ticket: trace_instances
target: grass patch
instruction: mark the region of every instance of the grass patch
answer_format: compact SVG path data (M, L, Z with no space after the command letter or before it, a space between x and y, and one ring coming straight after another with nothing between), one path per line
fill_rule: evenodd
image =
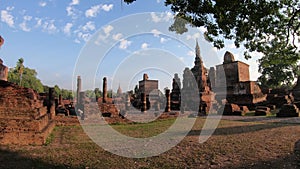
M49 136L48 136L44 145L47 146L52 143L52 142L54 139L54 134L52 131Z
M159 134L165 131L166 130L175 122L176 118L170 118L172 119L167 119L152 121L154 122L144 123L137 123L123 124L119 124L111 125L114 129L125 135L132 137L141 138L151 137Z

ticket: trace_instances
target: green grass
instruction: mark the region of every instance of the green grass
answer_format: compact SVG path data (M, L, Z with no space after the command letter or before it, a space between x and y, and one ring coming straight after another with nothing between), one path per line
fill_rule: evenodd
M52 131L52 134L51 132L49 136L48 136L44 145L47 146L52 143L52 142L54 139L54 134Z
M129 136L139 138L144 138L154 136L159 134L165 131L166 130L175 122L176 118L170 118L172 119L157 120L152 122L146 123L138 123L122 124L112 125L113 128L121 133L126 135Z

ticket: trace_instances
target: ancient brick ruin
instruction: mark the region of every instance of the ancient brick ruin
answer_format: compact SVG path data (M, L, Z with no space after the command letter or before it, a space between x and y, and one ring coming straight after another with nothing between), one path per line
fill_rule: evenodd
M30 145L28 144L36 145L40 145L44 144L48 136L56 124L51 119L55 114L53 106L49 106L47 102L40 97L38 93L31 89L21 87L9 82L0 80L0 144L9 144Z
M185 103L183 103L182 108L184 111L188 107L194 109L192 110L196 110L197 109L191 107L193 107L193 105L199 105L199 106L198 110L200 114L204 115L208 113L211 109L211 108L214 103L215 99L215 95L212 91L210 85L209 87L210 81L210 79L209 79L207 70L204 65L202 58L200 54L200 48L198 44L198 42L196 42L195 53L196 54L194 63L194 67L190 70L189 68L185 68L183 75L183 86L181 91L182 95L181 96ZM200 103L193 103L197 100L196 96L200 98ZM192 93L197 93L196 95Z
M257 103L264 102L266 99L266 95L263 94L258 84L254 81L250 81L249 65L240 61L235 61L233 54L227 51L224 56L224 60L222 64L216 66L216 70L215 79L211 79L211 81L215 82L214 88L217 95L216 98L219 102L226 97L227 103L236 104L240 106L246 106L251 109L254 109ZM225 88L225 93L224 91Z

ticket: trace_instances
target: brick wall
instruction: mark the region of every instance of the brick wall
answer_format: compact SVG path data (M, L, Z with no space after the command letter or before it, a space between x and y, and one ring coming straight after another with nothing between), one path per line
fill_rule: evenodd
M45 143L47 137L54 127L54 123L49 119L49 115L47 113L47 108L43 104L43 100L39 97L38 93L31 89L20 87L15 84L8 82L4 81L0 81L0 144L13 144L26 145L31 144L40 145Z

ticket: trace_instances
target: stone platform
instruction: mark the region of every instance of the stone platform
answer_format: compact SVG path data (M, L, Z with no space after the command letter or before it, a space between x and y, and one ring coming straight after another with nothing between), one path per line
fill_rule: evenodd
M0 144L6 144L29 145L41 145L45 143L48 136L51 132L55 126L55 124L50 118L50 114L47 114L47 107L43 105L44 100L40 99L40 98L37 92L31 89L18 86L15 84L5 81L0 80Z

